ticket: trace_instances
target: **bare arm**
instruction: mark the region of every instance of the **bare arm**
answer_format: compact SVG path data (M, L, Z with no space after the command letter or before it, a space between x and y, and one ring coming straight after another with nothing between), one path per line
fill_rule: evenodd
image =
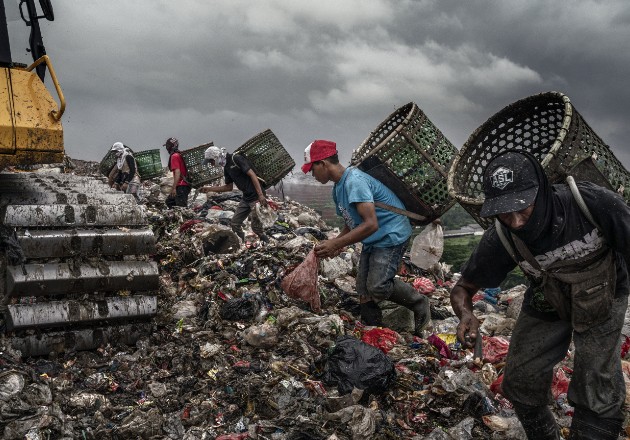
M233 190L233 183L228 183L230 184L226 184L219 186L205 186L199 189L198 192L202 193L213 192L229 192Z
M455 313L460 320L457 329L457 338L465 347L469 348L473 347L478 335L479 321L473 314L473 309L472 298L479 289L479 287L461 277L451 291L450 297L451 305Z
M176 195L176 188L178 183L179 183L181 176L181 172L179 168L177 168L173 170L173 184L171 192L171 195L174 196Z
M369 202L356 203L357 210L363 221L359 226L351 230L346 226L338 236L333 239L323 241L315 247L315 252L318 257L329 257L337 255L341 249L349 245L362 241L378 230L378 221L376 215L374 203Z
M257 176L252 169L251 169L247 171L247 174L250 178L252 182L258 196L258 200L261 204L263 206L267 206L267 202L259 181L258 177Z

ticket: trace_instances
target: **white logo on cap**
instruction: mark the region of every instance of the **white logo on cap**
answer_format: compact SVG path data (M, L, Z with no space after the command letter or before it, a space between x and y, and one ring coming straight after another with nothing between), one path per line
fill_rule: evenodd
M499 189L503 190L508 184L513 182L513 171L504 167L500 167L495 170L491 176L491 186Z

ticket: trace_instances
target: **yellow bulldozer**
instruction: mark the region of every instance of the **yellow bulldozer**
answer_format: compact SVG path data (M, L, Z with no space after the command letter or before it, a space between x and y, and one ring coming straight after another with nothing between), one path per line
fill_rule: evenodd
M156 314L159 283L157 264L148 257L154 252L155 238L147 223L144 207L138 204L133 196L110 189L102 180L65 173L39 173L33 171L35 165L64 163L65 158L62 119L66 102L51 62L44 49L39 20L54 20L53 8L49 0L0 0L0 177L0 322L5 340L25 356L39 356L57 352L90 349L109 343L131 343L150 330L150 319ZM33 58L26 64L17 59L20 52ZM47 72L54 92L52 96L44 81ZM26 40L17 38L18 33L29 34L27 50Z

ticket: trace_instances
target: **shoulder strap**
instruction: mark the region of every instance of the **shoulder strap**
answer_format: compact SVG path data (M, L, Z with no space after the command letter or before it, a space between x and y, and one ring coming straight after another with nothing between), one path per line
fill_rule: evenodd
M495 217L495 228L501 242L508 253L517 264L519 263L516 253L514 249L504 233L502 226L499 220Z
M399 208L380 202L374 202L375 206L395 213L406 216L415 220L421 221L425 221L428 219L421 215Z
M590 211L582 197L573 176L567 176L566 180L573 196L580 209L589 222L593 225L600 231L602 230L598 224L594 219Z

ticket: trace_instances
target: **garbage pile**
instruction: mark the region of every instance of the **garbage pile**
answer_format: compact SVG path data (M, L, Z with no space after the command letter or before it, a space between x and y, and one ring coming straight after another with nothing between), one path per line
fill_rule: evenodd
M108 345L91 352L59 353L46 358L24 359L3 340L0 355L0 421L4 439L275 439L355 439L525 439L524 433L509 403L501 394L501 377L512 329L523 299L524 285L505 291L489 289L474 296L475 309L482 320L483 356L477 360L455 340L457 320L450 307L449 292L457 277L443 262L430 271L417 268L407 257L399 275L431 300L432 323L422 337L412 336L413 315L392 303L383 305L387 329L362 326L354 282L360 247L351 247L334 259L319 261L317 282L309 284L316 296L290 296L282 288L284 278L303 262L318 241L338 234L315 211L294 201L273 199L277 217L267 232L269 243L259 242L251 231L243 244L231 230L228 222L239 199L238 193L190 198L192 208L165 209L159 180L143 182L141 196L159 245L154 258L161 270L159 313L153 322L153 331L134 346ZM572 410L565 399L573 361L571 351L554 376L554 412L561 426L568 427ZM622 355L628 360L630 338L626 338ZM626 372L630 378L630 362L624 361Z

